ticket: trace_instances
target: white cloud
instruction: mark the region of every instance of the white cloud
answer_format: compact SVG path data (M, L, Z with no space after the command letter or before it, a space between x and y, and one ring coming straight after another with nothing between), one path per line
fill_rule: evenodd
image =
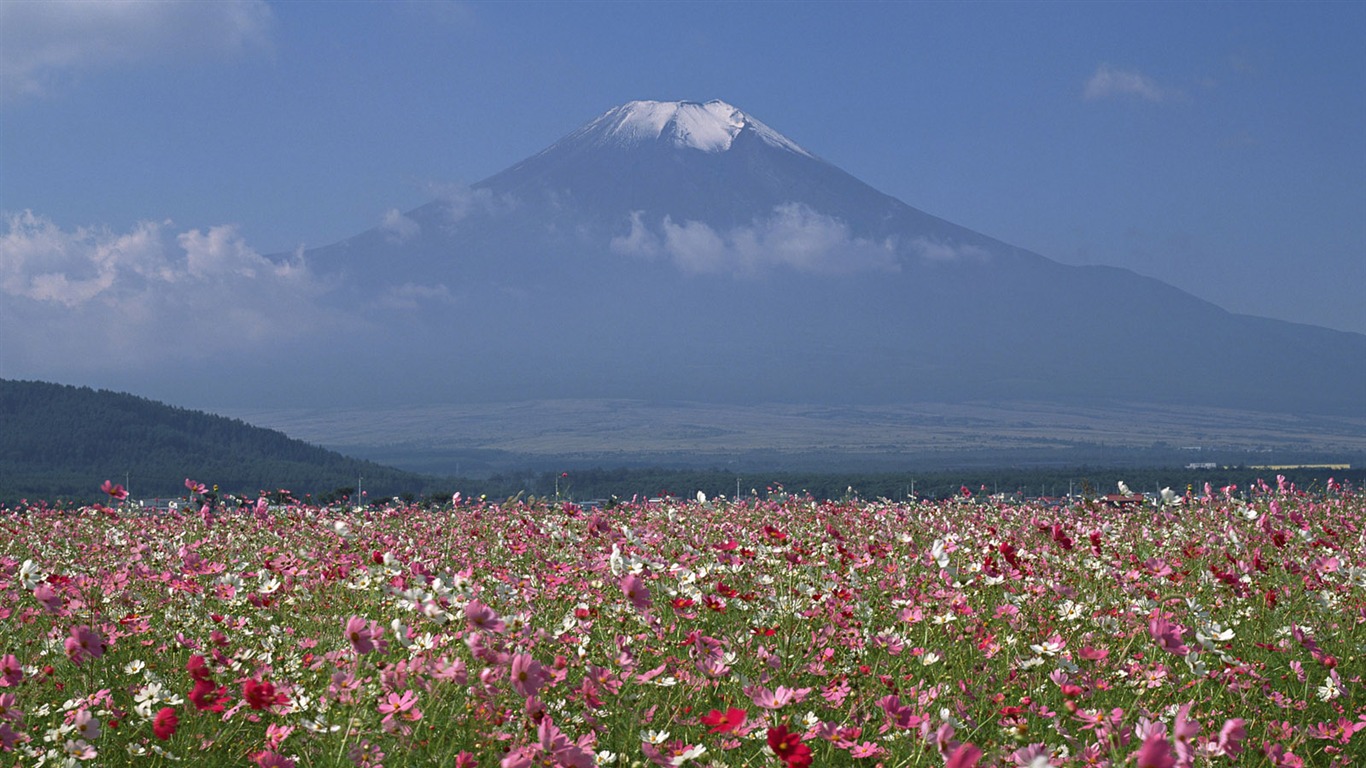
M48 93L54 83L81 71L111 66L229 53L268 44L273 12L263 0L216 0L212 2L45 0L30 2L0 2L0 98Z
M1161 87L1151 78L1139 72L1112 69L1108 64L1101 64L1088 80L1084 88L1083 94L1086 99L1092 100L1116 96L1131 96L1154 102L1160 102L1169 97L1169 92Z
M943 263L947 262L966 261L984 262L990 259L990 252L980 246L957 244L930 239L923 237L918 237L909 244L910 249L925 261Z
M414 220L408 217L395 208L391 208L384 214L380 228L387 233L390 240L396 242L404 242L418 235L420 231L420 225Z
M455 299L445 284L423 285L410 282L388 288L375 302L375 306L386 309L403 310L417 310L421 304L434 302L444 304L451 304Z
M330 286L318 281L299 255L284 263L265 258L248 245L234 226L219 226L173 234L168 223L141 222L124 234L97 227L64 230L52 221L27 211L7 216L0 240L0 343L7 364L41 370L57 367L127 365L258 349L284 339L297 338L338 321L319 302Z
M428 190L444 207L448 223L453 225L476 213L496 214L506 212L516 207L516 201L508 195L495 197L489 189L485 188L476 189L466 185L457 183L434 183L428 185Z
M802 204L788 203L775 207L772 216L720 233L704 223L688 220L679 225L667 216L661 222L659 234L651 231L640 211L632 214L629 233L612 239L611 248L615 253L651 258L667 257L681 271L694 274L719 274L754 275L777 268L785 268L804 273L827 274L899 270L895 246L891 241L879 242L852 236L844 221L821 214Z

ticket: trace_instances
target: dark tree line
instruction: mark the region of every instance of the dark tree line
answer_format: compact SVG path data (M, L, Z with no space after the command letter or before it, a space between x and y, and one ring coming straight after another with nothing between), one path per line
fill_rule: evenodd
M188 477L239 495L287 487L298 495L321 492L363 480L364 488L378 494L428 491L430 479L345 456L242 421L171 406L127 394L40 382L0 380L0 500L14 501L21 497L88 499L98 497L102 480L126 483L138 498L184 496L184 480Z

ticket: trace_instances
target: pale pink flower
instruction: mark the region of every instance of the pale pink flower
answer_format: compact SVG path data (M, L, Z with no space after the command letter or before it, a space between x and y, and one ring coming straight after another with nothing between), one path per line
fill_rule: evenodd
M37 585L33 592L35 599L42 603L45 609L49 612L55 614L59 614L62 609L62 598L46 581Z
M1215 747L1214 754L1235 758L1243 751L1243 741L1248 737L1243 718L1233 718L1226 721L1219 734Z
M1152 732L1145 739L1141 747L1133 754L1136 761L1136 768L1175 768L1176 760L1172 754L1172 747L1165 737L1156 732Z

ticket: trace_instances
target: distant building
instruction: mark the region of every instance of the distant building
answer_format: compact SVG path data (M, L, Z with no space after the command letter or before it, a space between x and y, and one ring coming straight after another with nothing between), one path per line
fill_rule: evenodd
M1119 494L1109 494L1100 498L1103 503L1123 509L1126 508L1140 506L1144 503L1145 497L1140 494L1125 495Z
M1219 468L1216 462L1199 462L1197 463L1190 463L1186 465L1186 469L1191 470L1211 470Z

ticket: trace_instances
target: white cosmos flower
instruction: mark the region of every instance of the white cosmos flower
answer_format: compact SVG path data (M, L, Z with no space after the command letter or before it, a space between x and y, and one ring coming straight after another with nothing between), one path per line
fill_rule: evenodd
M1318 689L1316 694L1318 699L1325 702L1339 698L1342 694L1341 690L1333 676L1330 675Z
M679 766L700 756L706 752L706 747L700 744L690 747L672 759L673 766Z
M31 561L26 559L22 564L18 573L19 580L26 590L31 591L35 589L45 578L40 568Z

